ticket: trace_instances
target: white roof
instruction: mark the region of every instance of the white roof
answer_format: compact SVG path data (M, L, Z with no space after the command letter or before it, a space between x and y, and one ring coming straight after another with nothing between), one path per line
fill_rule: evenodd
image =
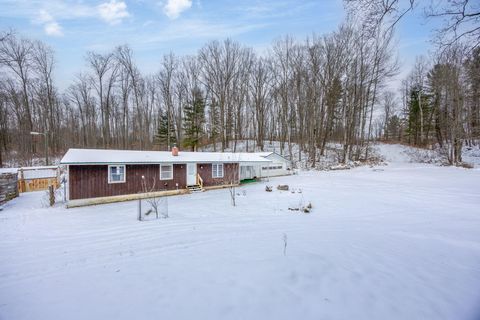
M5 173L17 173L18 169L19 168L0 168L0 174Z
M278 153L274 152L256 152L255 154L259 155L266 158L272 155L275 155L279 157L284 159L285 161L290 162L290 160L289 160L284 156Z
M193 152L179 151L178 156L173 156L171 152L167 151L144 151L122 150L88 149L69 149L62 159L60 164L139 164L162 163L185 163L189 162L200 163L204 162L208 163L215 162L233 162L268 163L272 162L254 153L208 152Z
M18 173L20 179L20 170L24 171L23 172L23 178L28 180L31 179L52 178L57 176L58 166L39 166L35 167L31 167L11 168L0 168L0 173Z
M57 173L58 167L41 167L33 168L33 167L29 169L23 168L23 178L27 180L34 179L49 178L53 178L57 176Z
M260 156L265 157L266 157L272 154L274 152L256 152L254 153Z

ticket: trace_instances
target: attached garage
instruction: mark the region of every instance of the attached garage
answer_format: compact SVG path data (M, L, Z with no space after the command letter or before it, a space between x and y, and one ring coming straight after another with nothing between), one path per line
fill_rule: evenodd
M270 163L262 165L261 170L260 176L262 177L271 176L269 177L288 175L292 174L292 166L291 161L280 155L274 152L261 152L256 154L262 157L271 161Z
M247 153L245 154L255 155L271 161L267 163L244 163L246 162L240 164L240 180L261 178L265 178L269 177L278 176L288 175L292 173L291 162L282 156L274 152L259 152L255 153Z

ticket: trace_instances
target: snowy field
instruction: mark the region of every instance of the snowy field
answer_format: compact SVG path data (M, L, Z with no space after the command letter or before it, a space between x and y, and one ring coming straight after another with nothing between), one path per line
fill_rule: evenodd
M227 189L169 198L169 218L142 222L136 220L136 201L71 209L42 207L43 192L26 194L8 203L0 214L0 320L40 319L355 319L441 319L480 320L480 169L466 169L407 163L409 159L394 146L382 146L382 152L390 162L388 166L325 172L304 172L297 176L270 179L271 186L286 183L303 193L264 192L265 183L250 184L239 189L238 207L231 207ZM287 210L301 201L313 203L313 210L309 215ZM288 241L284 256L284 234Z

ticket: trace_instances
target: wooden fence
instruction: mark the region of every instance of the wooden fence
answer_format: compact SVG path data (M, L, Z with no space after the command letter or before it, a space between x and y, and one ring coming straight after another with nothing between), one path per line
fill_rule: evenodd
M60 185L60 172L59 167L55 166L50 166L46 167L36 167L18 168L18 186L19 192L29 192L34 191L47 190L51 184L56 190Z
M19 195L18 184L18 174L16 173L1 173L0 176L0 204L2 204L18 196Z

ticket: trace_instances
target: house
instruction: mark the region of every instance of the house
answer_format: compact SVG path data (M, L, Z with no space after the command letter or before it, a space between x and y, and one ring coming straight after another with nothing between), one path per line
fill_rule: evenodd
M268 166L272 161L253 153L188 152L179 152L175 146L171 152L159 151L143 151L88 149L69 149L62 159L61 164L67 166L67 175L68 185L66 195L69 207L129 200L155 195L167 195L178 194L240 184L240 167L249 165L260 166Z
M240 180L259 178L288 175L292 173L292 166L290 161L281 155L274 152L257 152L253 154L254 154L271 161L270 163L246 163L240 165ZM245 153L247 154L251 154L253 153Z

